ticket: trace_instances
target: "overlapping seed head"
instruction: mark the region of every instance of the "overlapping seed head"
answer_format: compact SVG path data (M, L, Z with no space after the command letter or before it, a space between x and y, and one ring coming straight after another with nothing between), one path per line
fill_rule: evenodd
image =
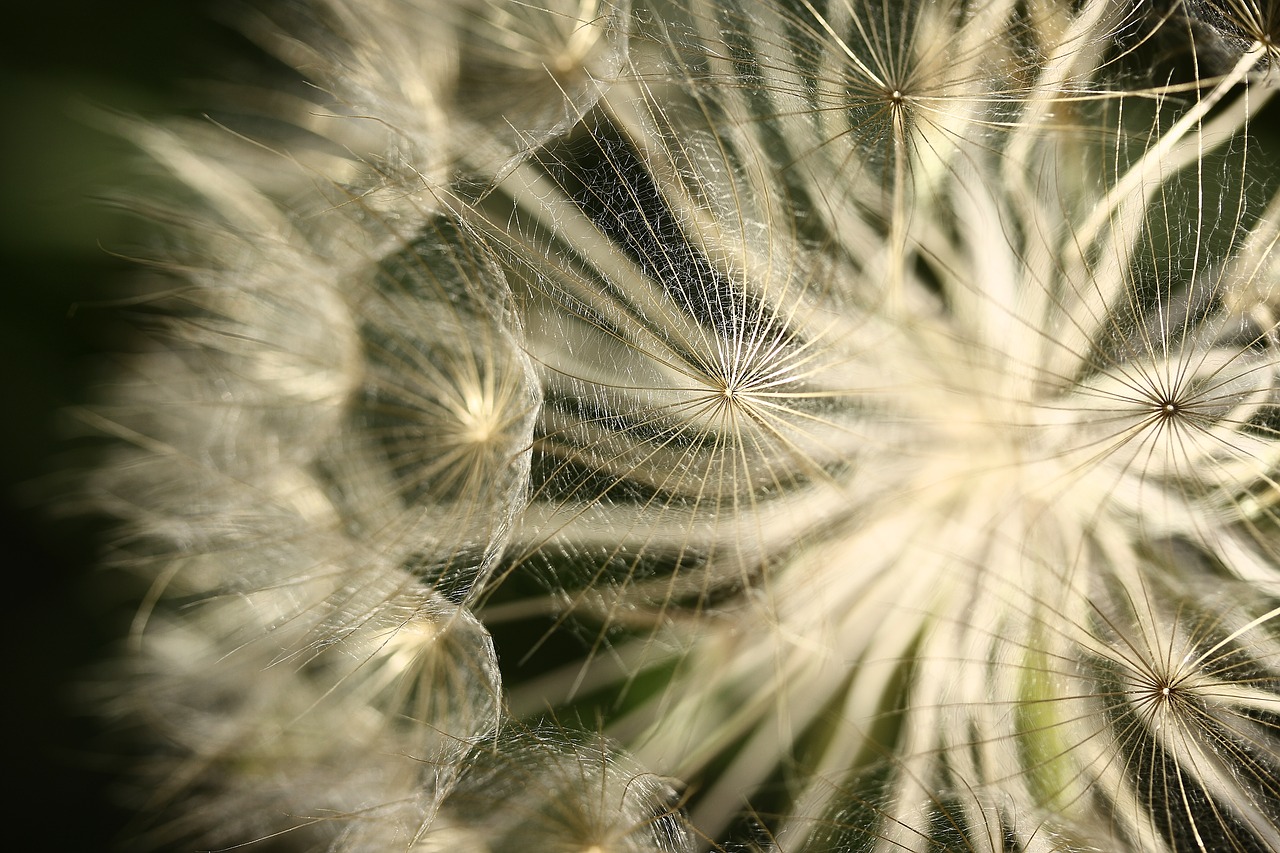
M317 0L250 18L247 29L317 84L312 104L286 105L299 131L258 146L223 131L141 128L130 131L183 190L162 214L184 223L157 266L180 283L157 299L156 350L132 361L124 388L85 416L121 440L118 458L92 481L101 504L121 516L120 559L150 582L116 706L161 739L162 803L183 815L156 832L344 850L994 850L1257 851L1280 848L1277 490L1277 257L1280 217L1259 120L1273 91L1270 19L1255 5L767 0L539 3ZM1192 63L1164 77L1168 56Z

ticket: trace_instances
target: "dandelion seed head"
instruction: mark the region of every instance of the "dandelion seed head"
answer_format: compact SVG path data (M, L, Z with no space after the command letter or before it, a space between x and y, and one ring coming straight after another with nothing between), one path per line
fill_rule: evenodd
M342 154L294 160L299 180L240 177L220 142L141 130L143 144L200 202L203 220L183 233L198 258L160 354L133 362L139 380L87 419L128 446L98 482L99 503L125 519L118 549L154 588L135 626L139 675L121 693L170 710L172 793L210 792L191 829L257 795L278 805L228 829L228 839L296 832L316 849L688 851L768 838L779 850L1203 850L1277 848L1276 530L1280 365L1272 282L1280 203L1253 198L1251 121L1267 99L1265 40L1229 41L1226 66L1184 82L1132 85L1133 43L1227 26L1196 3L1153 24L1117 3L911 2L550 2L316 1L302 20L259 21L259 41L324 84Z

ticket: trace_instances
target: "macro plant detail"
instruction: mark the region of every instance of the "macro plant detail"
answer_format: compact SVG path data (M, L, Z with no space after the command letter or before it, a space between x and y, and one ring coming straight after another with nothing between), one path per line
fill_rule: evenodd
M144 744L151 845L319 850L1280 851L1280 440L1280 342L1276 298L1280 203L1257 122L1274 92L1275 22L1251 2L771 0L546 0L307 0L245 13L243 29L308 84L241 102L290 126L259 137L218 123L122 126L174 186L168 197L130 200L162 226L145 329L153 342L83 420L113 439L113 458L88 480L95 506L120 518L111 561L148 586L105 707Z

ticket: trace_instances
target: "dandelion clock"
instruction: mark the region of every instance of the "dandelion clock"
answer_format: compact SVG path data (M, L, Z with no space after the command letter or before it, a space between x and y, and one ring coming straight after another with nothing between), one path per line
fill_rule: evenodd
M1256 853L1280 850L1280 212L1274 177L1275 22L1266 3L1096 0L631 0L299 0L237 12L243 31L300 82L268 99L275 124L254 134L234 121L265 102L231 97L229 121L119 121L165 187L131 202L153 221L144 347L80 415L112 448L82 489L114 525L105 562L143 582L132 630L95 688L129 752L138 849L605 853L609 851L1082 851Z

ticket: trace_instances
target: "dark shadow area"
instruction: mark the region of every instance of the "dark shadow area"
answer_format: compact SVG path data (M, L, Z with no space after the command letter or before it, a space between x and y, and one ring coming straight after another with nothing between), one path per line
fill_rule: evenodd
M107 299L126 293L132 265L121 256L140 240L138 226L101 203L106 189L127 183L130 147L112 136L94 116L97 109L147 116L185 110L199 101L197 81L212 78L253 51L204 4L161 0L47 0L20 5L7 14L8 38L0 59L0 79L7 115L0 130L4 304L0 312L0 386L7 396L0 419L0 531L5 547L0 564L11 588L1 641L9 654L5 717L13 744L6 752L18 798L10 803L10 848L46 851L107 851L116 846L127 817L106 792L118 762L100 746L101 726L93 721L91 692L85 688L127 622L131 606L117 583L95 568L106 528L102 520L67 515L78 470L92 463L94 448L76 437L70 406L85 401L95 375L110 374L110 352L128 348L127 326Z

